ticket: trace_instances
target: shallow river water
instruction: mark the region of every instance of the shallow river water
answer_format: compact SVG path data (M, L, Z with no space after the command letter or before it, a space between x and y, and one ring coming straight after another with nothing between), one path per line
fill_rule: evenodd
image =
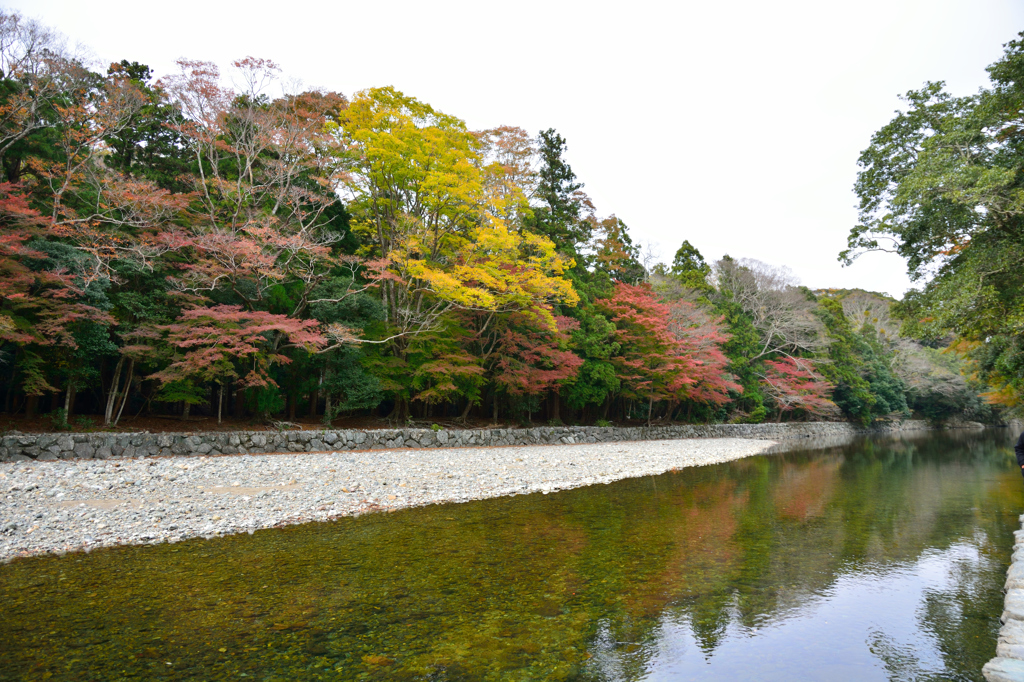
M0 680L232 679L297 680L981 680L980 668L994 653L1003 596L1001 589L1024 496L1006 429L976 433L869 439L830 449L786 452L583 489L422 508L216 539L17 560L0 568Z

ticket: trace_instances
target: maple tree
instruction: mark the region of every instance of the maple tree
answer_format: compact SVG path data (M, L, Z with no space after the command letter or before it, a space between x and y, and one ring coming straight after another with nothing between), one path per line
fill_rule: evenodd
M693 302L685 300L678 300L669 304L668 328L677 341L677 354L687 362L687 381L682 388L681 399L703 404L722 405L732 400L730 393L741 393L743 389L734 379L729 372L730 361L724 352L724 346L731 338L723 328L723 317L714 317L708 310Z
M491 372L495 384L493 418L498 421L498 392L512 397L530 400L535 404L538 397L549 391L558 394L562 386L573 379L584 361L569 349L569 335L578 325L577 321L561 316L554 319L555 329L548 327L547 316L540 316L534 311L512 313L504 319L493 350ZM527 401L526 414L532 413L534 405ZM561 419L556 411L553 419Z
M611 359L616 368L623 387L623 395L646 403L648 424L652 419L654 403L685 398L701 402L724 402L728 400L728 390L740 390L739 386L725 376L727 360L717 346L726 340L713 321L695 317L691 306L678 303L674 307L659 301L649 285L631 285L619 282L611 298L598 301L616 327L616 337L621 346L620 353Z
M247 311L239 306L217 305L209 307L197 307L184 310L174 323L154 326L134 333L136 344L126 349L128 353L165 357L169 364L148 378L157 380L164 386L170 400L182 400L188 404L200 401L193 389L196 383L216 382L220 388L217 413L220 424L223 387L228 380L236 380L241 388L277 386L269 371L274 364L290 364L291 359L278 351L272 339L279 335L310 353L320 348L327 342L318 330L319 323L314 320L301 320L262 311Z
M778 411L777 420L781 421L783 413L800 410L811 416L826 416L837 411L835 404L828 397L833 386L814 370L814 364L812 360L784 357L778 360L768 360L764 361L765 371L762 378L765 393L775 405Z
M74 350L78 345L75 335L76 326L86 323L109 324L114 322L110 315L87 300L84 279L58 265L54 268L43 241L53 228L51 220L29 205L26 197L18 186L3 182L0 186L0 311L0 339L15 344L21 356L15 366L22 372L21 386L27 396L38 396L57 389L50 384L39 354L42 348L53 347Z
M329 209L338 201L334 193L341 178L330 151L336 142L330 126L347 104L337 93L309 91L270 100L263 91L280 76L278 67L272 61L249 57L233 62L234 72L245 87L236 93L220 85L220 71L213 63L179 59L179 73L160 82L180 109L184 119L173 126L190 150L197 171L191 176L193 207L186 243L191 256L173 280L182 291L202 294L225 289L251 309L263 303L273 287L283 282L300 283L290 315L300 316L312 301L308 295L340 265L330 247L344 236L331 226L334 216Z

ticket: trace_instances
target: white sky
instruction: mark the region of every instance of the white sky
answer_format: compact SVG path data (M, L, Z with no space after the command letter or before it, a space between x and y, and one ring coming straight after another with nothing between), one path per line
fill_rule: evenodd
M91 49L100 61L131 60L149 64L158 76L170 72L177 57L208 59L225 67L233 59L248 55L272 58L290 76L349 95L365 87L391 85L481 129L507 124L535 132L552 126L568 140L568 160L602 215L614 213L627 222L636 241L656 243L665 262L687 238L712 262L727 253L789 267L809 287L859 287L900 296L909 286L902 259L884 254L865 255L853 267L841 268L836 258L856 217L853 187L859 153L900 104L896 96L931 80L945 80L953 94L970 94L987 83L986 67L1002 55L1002 45L1024 29L1024 4L1018 0L913 0L686 2L572 2L524 0L513 3L430 1L245 3L216 0L149 3L136 0L15 0L4 5L41 20Z

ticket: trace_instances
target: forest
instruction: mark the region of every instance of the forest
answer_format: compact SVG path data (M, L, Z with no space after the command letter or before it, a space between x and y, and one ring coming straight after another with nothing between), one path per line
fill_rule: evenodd
M6 418L47 419L54 429L124 426L142 414L279 424L375 417L393 424L466 422L574 424L847 420L863 424L907 417L993 421L1016 406L1024 388L1019 254L1024 196L1021 179L1024 48L1015 42L991 69L992 87L972 97L954 98L937 83L907 95L908 109L877 133L861 158L857 185L861 222L851 233L847 261L876 248L900 252L923 286L900 301L863 290L809 290L786 269L739 256L708 262L682 233L671 263L658 262L632 238L624 219L597 210L567 160L568 143L554 128L533 133L511 125L474 132L460 119L388 86L349 94L294 87L273 61L251 57L236 60L224 73L212 62L181 59L176 72L156 77L145 64L125 59L102 70L74 53L56 30L11 12L1 12L0 27L0 384Z

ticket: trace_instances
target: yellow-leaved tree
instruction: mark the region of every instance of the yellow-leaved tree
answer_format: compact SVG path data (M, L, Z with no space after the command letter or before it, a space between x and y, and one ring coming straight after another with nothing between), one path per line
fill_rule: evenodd
M408 401L417 396L419 386L432 385L417 370L437 354L430 351L432 345L450 348L453 335L475 336L479 330L464 330L452 314L463 310L484 313L484 326L496 315L527 310L553 331L557 328L550 307L556 303L574 305L579 299L563 272L573 264L558 255L550 239L509 226L505 218L522 190L511 186L502 192L488 191L483 167L491 177L498 171L483 161L481 137L470 132L462 121L389 87L358 92L342 117L337 134L344 147L343 161L349 174L346 184L354 228L374 243L372 257L381 263L380 288L386 319L376 338L362 340L385 345L374 368L396 400L394 417L403 418L408 412ZM462 355L455 365L480 366L481 358Z

